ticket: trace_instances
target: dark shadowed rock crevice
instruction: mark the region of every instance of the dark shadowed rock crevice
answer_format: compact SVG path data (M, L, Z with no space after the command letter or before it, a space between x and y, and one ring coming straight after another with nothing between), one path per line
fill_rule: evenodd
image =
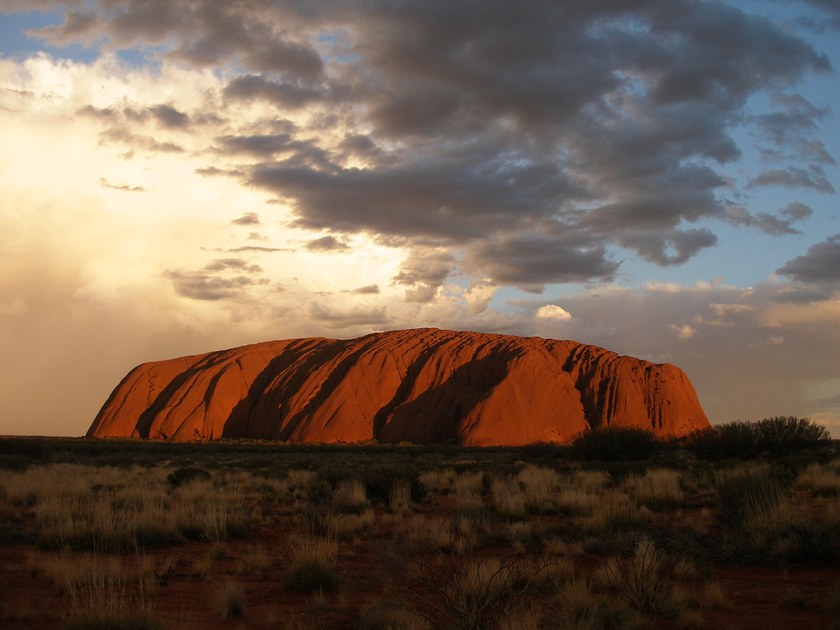
M603 348L567 341L431 329L417 329L374 334L346 341L315 338L267 342L199 355L143 364L130 372L112 393L87 432L90 437L135 437L183 441L199 439L238 438L272 439L298 443L381 442L444 442L478 446L517 445L541 442L565 443L585 429L612 426L644 427L661 436L678 436L709 425L690 382L680 368L619 355Z

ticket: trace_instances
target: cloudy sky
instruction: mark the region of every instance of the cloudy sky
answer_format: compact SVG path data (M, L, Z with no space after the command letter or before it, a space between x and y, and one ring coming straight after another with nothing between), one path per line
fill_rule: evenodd
M840 434L840 98L840 5L834 0L633 0L588 2L276 0L3 0L0 4L0 321L0 434L82 435L113 387L137 363L266 340L304 336L351 337L380 330L425 326L574 339L685 369L713 423L786 414L812 417Z

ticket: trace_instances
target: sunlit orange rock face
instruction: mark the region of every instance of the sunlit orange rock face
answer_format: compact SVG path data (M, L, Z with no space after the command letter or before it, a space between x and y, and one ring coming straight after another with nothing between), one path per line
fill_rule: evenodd
M182 441L228 438L249 438L288 441L293 443L386 442L454 443L471 446L516 445L544 442L565 443L585 429L609 426L644 427L661 436L679 436L709 424L687 375L673 365L652 363L572 341L432 329L415 329L374 334L351 340L311 338L267 342L200 355L143 364L131 371L115 389L87 432L90 437L134 437Z

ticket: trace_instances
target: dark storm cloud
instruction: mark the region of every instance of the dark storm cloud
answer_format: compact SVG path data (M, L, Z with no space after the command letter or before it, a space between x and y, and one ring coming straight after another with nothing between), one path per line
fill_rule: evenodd
M495 284L514 284L528 290L541 291L541 285L554 282L587 282L594 279L609 280L613 278L618 269L618 263L609 259L603 247L597 246L582 247L576 243L578 239L557 239L524 236L484 242L470 249L467 263L485 271Z
M232 221L231 223L236 225L247 226L256 225L260 225L260 220L258 214L253 212L247 212L242 216Z
M113 127L102 132L100 135L106 141L128 145L132 149L142 149L150 152L159 153L184 153L184 148L177 144L170 142L163 142L159 141L153 137L135 134L125 128L117 127Z
M222 151L233 153L245 153L260 156L269 157L275 154L288 151L293 143L291 134L260 134L250 135L224 136L217 139Z
M405 295L407 302L427 302L433 298L446 279L455 269L455 258L445 250L424 248L415 248L410 251L408 256L401 265L399 273L393 279L393 284L403 286L407 289Z
M662 266L678 265L684 263L702 249L714 246L718 238L707 228L680 230L676 229L663 232L627 232L618 236L618 242L625 247L636 250L644 259Z
M106 40L116 47L136 47L153 43L164 50L162 54L200 66L222 66L230 64L259 71L286 73L305 79L317 79L323 72L323 61L313 46L307 42L296 41L280 21L267 20L263 3L220 3L213 0L197 0L186 2L172 2L168 0L101 0L89 4L96 12L83 13L67 12L62 23L32 33L58 45L64 45L76 41Z
M54 42L108 40L113 47L156 45L159 55L237 73L222 90L222 106L233 108L264 102L276 109L278 122L305 111L307 121L288 128L227 128L216 138L215 152L252 160L241 167L247 182L269 190L293 209L295 226L337 234L366 233L410 247L459 247L471 273L522 286L613 279L620 266L611 250L622 246L659 265L679 265L717 241L709 227L691 227L694 222L716 220L777 235L793 234L798 216L734 209L721 192L737 197L721 168L742 156L733 130L744 125L757 132L763 155L772 162L748 186L776 185L833 192L823 166L835 163L818 134L827 109L806 101L792 90L808 73L831 71L827 57L786 27L740 9L741 4L684 0L635 0L623 3L475 0L454 3L404 0L383 4L354 1L219 3L208 0L92 0L85 8L97 18L68 17L62 25L41 32ZM397 281L410 287L411 300L432 295L457 266L452 261L438 266L430 278L413 281L417 270L409 263ZM746 102L759 92L774 95L774 110L767 115L747 116ZM170 127L179 119L160 111L145 114ZM812 2L835 15L832 3Z
M285 252L291 252L296 251L290 248L278 248L259 246L241 246L243 247L232 248L224 250L231 253L252 252L264 252L268 253Z
M323 252L334 251L341 251L349 249L347 244L331 235L328 235L311 241L306 244L306 249L310 251L319 251Z
M123 184L114 184L103 178L99 178L100 187L116 190L127 192L147 192L144 188L140 186L131 186Z
M813 213L813 209L805 204L798 202L791 202L779 211L779 213L791 221L800 221L809 218Z
M778 161L800 161L809 165L810 169L818 176L823 174L822 166L835 164L835 160L819 137L819 122L831 112L828 107L818 108L798 94L775 94L772 101L777 111L753 117L754 121L761 136L770 145L760 146L761 153L768 159Z
M809 283L827 283L840 282L840 234L834 234L823 242L812 245L805 254L788 261L785 265L778 269L777 273L784 275L800 282Z
M835 0L807 0L808 3L823 10L827 15L828 21L831 26L836 29L840 29L840 4Z
M78 110L78 114L107 122L138 123L143 123L151 119L155 121L159 126L167 129L184 130L188 129L191 123L189 115L168 104L161 104L156 106L140 109L136 109L127 105L121 108L97 108L89 105Z
M380 288L377 284L373 284L356 288L349 292L354 294L361 295L375 295L381 293Z
M80 40L86 43L90 43L97 38L108 22L94 13L81 13L73 11L65 12L64 20L60 25L46 27L40 30L29 31L28 35L41 37L48 40L56 45L66 45Z
M266 283L265 279L259 277L262 272L262 268L237 258L226 258L212 261L198 270L188 270L182 269L166 270L163 275L171 281L177 294L183 297L199 300L212 301L235 298L241 296L246 289L253 285Z
M748 187L769 186L780 186L792 188L801 188L812 189L824 193L834 193L835 189L822 172L810 172L800 168L791 167L786 169L773 169L764 171L754 178L750 179Z
M794 223L808 218L813 212L811 208L799 202L792 202L778 211L777 215L764 212L760 212L753 215L744 206L729 206L726 211L727 219L732 225L752 227L772 236L779 236L795 234L801 234L800 230L793 227Z
M455 242L483 236L495 230L514 228L520 221L550 216L576 189L554 165L526 163L502 156L487 161L470 154L451 156L439 155L436 160L413 162L377 169L342 168L335 166L328 170L299 167L286 163L265 164L253 169L252 182L273 191L293 202L298 212L297 226L313 229L329 229L353 232L366 230L386 235L416 237L427 236Z
M356 326L367 326L382 327L388 323L385 307L365 308L356 308L345 310L337 309L317 301L311 301L308 306L309 315L311 319L322 324L331 329L341 329Z
M154 107L150 110L155 119L164 127L174 129L184 129L190 126L190 121L189 116L170 105L159 105Z
M292 81L273 81L262 76L252 75L244 75L234 79L224 88L224 95L227 99L244 101L265 100L276 105L294 109L302 107L325 98L324 90L313 86Z

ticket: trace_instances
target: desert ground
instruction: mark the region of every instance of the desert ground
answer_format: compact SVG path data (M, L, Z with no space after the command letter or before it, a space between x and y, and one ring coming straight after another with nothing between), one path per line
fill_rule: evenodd
M716 457L676 444L612 453L546 445L510 448L396 445L310 446L258 442L172 443L88 439L0 438L0 627L45 629L380 628L622 629L627 628L840 628L840 444L830 441L790 452Z

